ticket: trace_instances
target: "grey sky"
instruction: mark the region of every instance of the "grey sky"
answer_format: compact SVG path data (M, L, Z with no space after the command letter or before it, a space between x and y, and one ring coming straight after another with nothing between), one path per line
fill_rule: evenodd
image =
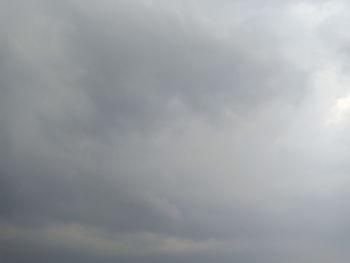
M350 212L349 207L349 120L350 116L349 37L347 26L350 19L350 7L346 1L266 1L100 0L28 0L0 0L0 263L37 262L213 262L301 262L347 262Z

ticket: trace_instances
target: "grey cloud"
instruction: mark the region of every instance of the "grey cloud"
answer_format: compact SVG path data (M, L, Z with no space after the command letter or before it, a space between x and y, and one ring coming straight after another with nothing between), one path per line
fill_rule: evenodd
M71 62L72 71L81 72L76 83L86 93L94 108L93 119L88 118L82 123L84 131L99 129L111 130L110 125L119 129L145 130L157 123L158 128L173 120L193 113L198 114L219 112L226 108L242 113L271 98L282 96L294 103L303 91L305 78L303 74L270 50L271 43L263 43L260 38L251 36L250 42L260 42L260 51L271 55L267 58L260 58L244 47L245 43L240 42L241 31L227 39L221 40L207 32L198 24L165 9L119 2L112 17L96 16L87 6L66 22L72 29L66 37L67 47ZM296 98L289 90L296 90ZM71 125L77 126L76 121ZM283 85L283 89L277 88Z
M319 87L313 81L321 73L335 79L332 83L341 83L343 71L329 72L316 62L304 63L315 56L314 51L305 59L301 57L313 44L329 64L339 55L327 41L327 19L310 29L299 24L305 14L294 13L289 9L302 2L262 2L250 1L234 6L225 1L216 2L134 1L23 1L1 2L0 51L0 215L2 224L12 226L12 239L0 238L0 262L48 261L83 262L233 262L307 262L324 258L342 263L347 256L343 244L347 239L347 180L346 150L341 150L341 144L347 145L346 126L326 127L322 121L330 103L326 85ZM112 253L97 249L109 242L123 246ZM317 12L318 2L308 1L307 12ZM236 18L219 17L224 8L232 11ZM182 248L197 248L205 246L211 248L191 251ZM235 241L243 245L239 251L234 250ZM49 240L44 234L47 229L51 230ZM72 228L61 226L79 226L77 232ZM144 243L144 235L153 237ZM300 39L310 33L313 37ZM337 153L338 160L329 153ZM51 228L55 223L62 227ZM81 246L72 245L76 240Z

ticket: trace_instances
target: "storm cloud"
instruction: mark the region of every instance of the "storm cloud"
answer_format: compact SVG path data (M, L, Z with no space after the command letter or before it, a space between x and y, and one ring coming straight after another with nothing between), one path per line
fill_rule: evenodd
M349 235L349 144L350 118L349 37L347 27L350 17L350 7L346 1L216 1L100 0L48 0L0 0L0 262L18 263L30 261L65 262L292 262L347 262Z

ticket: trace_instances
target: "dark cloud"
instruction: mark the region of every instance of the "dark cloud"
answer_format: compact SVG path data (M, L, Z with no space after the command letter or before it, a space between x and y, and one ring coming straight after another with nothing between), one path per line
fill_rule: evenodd
M347 6L337 1L333 3L309 1L264 2L156 1L24 1L0 1L0 258L0 262L22 262L26 261L105 262L300 262L321 261L345 262L348 218L347 199L347 138L348 82L344 60L338 58L345 41L340 32L329 34L331 26L347 19ZM334 16L345 9L341 20ZM328 40L334 35L338 37L336 41Z

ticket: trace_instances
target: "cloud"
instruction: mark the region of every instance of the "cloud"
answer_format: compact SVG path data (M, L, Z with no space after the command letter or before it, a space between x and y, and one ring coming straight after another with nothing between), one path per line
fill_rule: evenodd
M25 1L0 2L0 220L0 261L13 262L35 261L66 262L213 262L311 262L323 258L337 262L345 261L346 226L349 215L345 205L348 198L347 102L348 98L345 29L332 32L333 25L344 25L348 18L348 5L341 1L235 1L98 1L65 0L60 2L39 0Z
M173 236L167 236L144 232L129 234L113 234L106 232L100 228L77 224L50 223L47 226L39 228L26 228L3 224L1 227L1 241L6 241L11 240L22 239L39 244L44 243L50 244L56 246L86 250L86 252L93 251L93 253L103 254L105 253L114 255L125 254L140 254L161 253L192 252L216 249L223 245L214 240L200 241L187 240Z

